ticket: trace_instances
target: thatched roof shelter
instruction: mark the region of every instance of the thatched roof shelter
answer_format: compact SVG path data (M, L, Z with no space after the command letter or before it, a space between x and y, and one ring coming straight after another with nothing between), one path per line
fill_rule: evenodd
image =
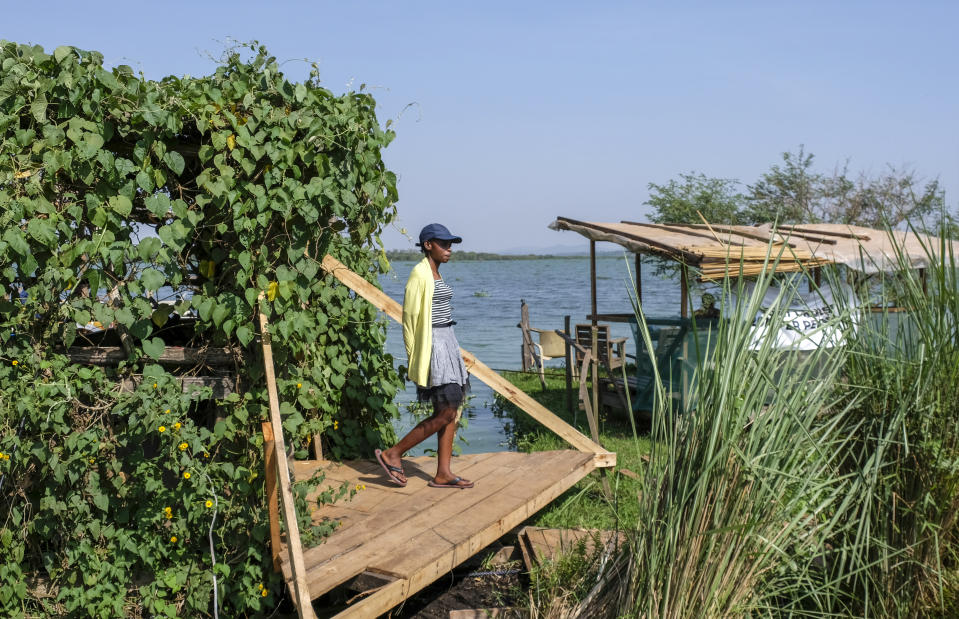
M715 224L656 224L627 221L613 222L587 222L558 216L549 226L552 230L569 230L579 233L590 240L591 261L595 266L595 242L602 241L615 243L636 254L637 296L642 299L641 268L640 256L645 255L657 256L681 263L682 288L681 317L688 317L688 294L687 267L695 269L703 280L715 280L730 277L757 275L765 270L793 272L816 268L825 264L840 264L867 274L894 270L904 263L918 270L929 266L930 257L949 251L959 256L959 242L908 231L888 231L843 224L825 224L736 226ZM616 314L597 315L595 269L593 265L591 281L592 317L614 319Z
M872 273L894 269L901 263L897 252L901 251L907 263L916 269L928 267L929 254L937 254L944 248L959 254L959 243L909 231L888 231L843 224L812 224L774 227L771 223L755 226L739 226L696 224L657 224L630 222L587 222L559 217L550 225L550 229L575 231L593 241L606 241L616 243L637 254L655 255L687 264L700 270L705 280L724 276L728 258L730 275L738 275L741 261L743 275L756 274L762 270L771 242L773 247L772 260L782 252L776 271L796 271L829 263L842 264L861 272Z

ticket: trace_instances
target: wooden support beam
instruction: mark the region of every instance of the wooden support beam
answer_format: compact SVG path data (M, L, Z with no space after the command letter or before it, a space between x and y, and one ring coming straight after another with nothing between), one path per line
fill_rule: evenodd
M470 373L580 451L594 454L594 466L602 468L615 466L616 454L608 451L578 431L483 363L471 353L461 348L460 351L466 366ZM397 322L402 322L402 309L399 303L389 297L375 286L328 254L322 261L322 268Z
M283 517L287 532L287 548L292 569L291 591L299 619L312 619L316 616L313 611L311 598L306 582L306 573L290 479L289 465L287 460L274 367L268 320L263 308L265 302L261 292L259 317L265 374L267 383L271 423L274 430L274 455L275 467L283 513Z
M242 363L241 351L230 348L202 348L167 346L164 351L155 361L160 365L173 366L185 366L204 365L216 367L233 367L239 359ZM74 346L66 349L57 350L57 352L64 354L74 363L101 366L114 366L130 357L124 347L106 346Z
M281 556L280 552L282 545L280 530L277 481L276 472L276 453L273 430L271 422L262 422L262 428L264 439L264 447L265 489L269 518L272 557L274 569L278 574L281 570Z

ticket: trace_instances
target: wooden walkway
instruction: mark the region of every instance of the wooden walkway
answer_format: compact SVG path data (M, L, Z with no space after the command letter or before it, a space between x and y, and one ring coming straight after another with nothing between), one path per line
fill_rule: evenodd
M437 489L426 486L435 471L435 459L428 457L405 458L403 463L409 482L405 488L391 485L376 460L336 463L328 461L299 461L291 463L297 479L307 479L319 468L327 474L322 489L348 484L350 488L364 487L352 498L314 509L313 521L335 520L342 523L324 543L303 552L309 596L314 599L359 575L377 584L365 597L361 596L338 616L375 617L406 599L526 520L594 469L594 454L567 450L529 453L502 452L466 455L454 459L454 472L476 483L473 489ZM286 550L276 549L286 581L292 577Z

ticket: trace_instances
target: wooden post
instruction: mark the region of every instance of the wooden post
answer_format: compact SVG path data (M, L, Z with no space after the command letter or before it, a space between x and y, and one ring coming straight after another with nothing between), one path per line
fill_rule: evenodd
M681 268L681 318L688 318L689 314L688 308L689 304L688 281L688 270L686 265L682 263Z
M592 373L592 406L587 408L587 417L594 443L600 444L598 423L599 405L599 364L598 337L598 319L596 260L596 241L590 239L590 271L591 293L591 329ZM607 496L611 496L611 491L605 468L599 470L604 490Z
M591 400L594 414L598 414L598 359L599 355L597 349L598 332L597 327L598 323L597 316L598 311L597 306L597 287L596 264L596 244L595 240L590 240L590 267L591 313L592 318L591 323L591 348L593 360L592 365L592 393Z
M565 373L566 385L566 391L565 395L566 399L567 411L570 416L573 416L572 389L573 359L569 342L571 335L571 315L564 315L564 332L566 336L565 347L565 359L566 369Z
M272 424L268 422L262 422L262 428L264 439L264 446L265 490L269 516L271 547L271 551L274 569L277 573L281 571L280 549L282 544L280 530L276 470L276 454Z
M521 317L520 326L522 334L522 354L521 367L524 372L529 371L532 352L527 338L530 333L530 326L528 305L521 298Z
M635 253L636 290L637 301L640 306L642 303L642 262L640 253Z
M315 617L312 607L312 602L306 581L306 573L290 479L289 465L287 459L272 353L272 347L267 318L262 306L264 300L261 292L259 318L266 380L267 384L270 409L270 418L274 433L274 460L283 512L283 517L287 531L287 546L292 573L292 592L299 619L311 619Z

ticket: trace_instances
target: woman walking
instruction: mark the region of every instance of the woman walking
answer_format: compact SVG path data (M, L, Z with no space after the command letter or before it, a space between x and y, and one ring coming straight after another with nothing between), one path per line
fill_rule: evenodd
M433 414L415 427L393 447L384 451L375 450L376 458L392 481L403 487L408 482L402 468L402 455L435 433L438 439L436 475L427 485L438 488L473 488L473 482L454 475L450 468L453 442L459 418L459 411L470 388L468 373L463 362L453 328L451 299L454 292L439 274L439 266L449 261L452 244L463 242L460 237L452 235L444 225L434 223L422 228L418 245L426 256L413 268L406 285L403 307L403 334L408 360L408 376L416 384L418 401L433 403Z

